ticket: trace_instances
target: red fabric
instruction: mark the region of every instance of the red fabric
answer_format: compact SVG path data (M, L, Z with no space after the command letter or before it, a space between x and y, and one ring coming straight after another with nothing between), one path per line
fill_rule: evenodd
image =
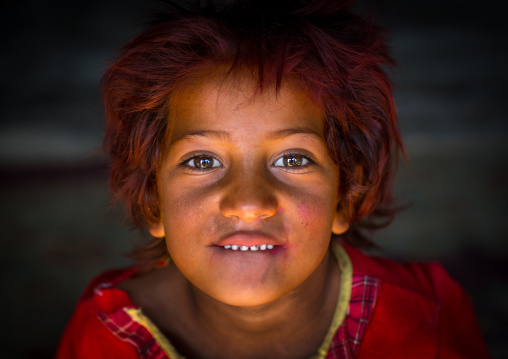
M352 247L344 244L344 246L353 264L355 274L363 274L374 275L382 281L378 302L359 349L358 358L444 358L448 359L457 358L491 358L479 330L471 301L459 285L450 277L442 266L436 263L421 263L401 264L385 259L369 257Z
M127 342L118 340L114 335L97 317L97 311L111 312L123 307L131 307L135 306L125 292L114 289L105 290L95 289L102 283L108 283L112 285L132 275L133 270L125 271L110 271L94 279L87 288L79 301L75 311L62 337L56 358L61 359L111 359L115 358L130 359L138 359L138 354L133 346Z
M399 264L388 260L366 256L356 249L344 244L353 264L353 284L351 301L346 320L333 339L327 359L372 358L490 358L478 328L472 306L467 296L456 282L451 279L439 264ZM78 303L76 310L62 338L57 359L84 358L152 358L147 351L141 352L142 348L157 349L152 345L139 346L118 339L120 331L131 326L115 319L110 324L124 323L115 328L108 328L107 319L113 318L122 307L136 307L124 292L110 287L132 275L134 270L109 272L97 278L91 283ZM143 343L150 343L151 336L147 337L138 326L129 330L129 338L140 335ZM100 283L107 283L102 291ZM100 314L113 313L101 318ZM159 352L157 358L165 357Z
M148 330L138 322L132 319L132 317L121 308L114 313L99 312L98 317L109 330L120 340L130 343L137 351L139 358L144 359L167 359L168 357L159 345L159 344Z
M369 322L377 300L380 283L378 279L365 275L358 275L354 274L352 280L351 296L346 317L344 321L335 334L326 357L326 359L349 359L354 358L365 332L366 327Z
M110 272L95 279L88 288L78 304L78 308L82 307L81 302L90 307L88 312L84 312L87 318L82 318L80 309L73 318L62 341L59 357L72 358L76 357L85 358L98 348L89 346L88 341L96 342L96 340L89 339L96 335L101 336L104 332L83 332L81 328L91 328L82 323L87 320L95 322L100 321L117 339L130 344L136 351L138 355L132 358L151 359L167 359L166 355L152 336L144 327L130 317L122 308L127 307L135 307L124 292L111 288L116 284L134 272L129 270L125 272ZM344 322L335 335L331 344L327 359L350 359L354 357L362 338L374 308L380 283L377 279L363 275L353 275L351 299L346 318ZM85 345L77 350L70 351L69 348L74 348L77 335L84 338ZM108 355L116 347L111 348L100 355ZM111 336L107 336L106 340L112 340ZM85 333L89 338L83 337ZM104 342L98 341L102 346ZM68 334L73 330L74 334Z

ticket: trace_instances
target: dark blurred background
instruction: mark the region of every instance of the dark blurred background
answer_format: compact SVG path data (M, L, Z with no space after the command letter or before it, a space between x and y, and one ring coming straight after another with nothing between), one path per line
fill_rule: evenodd
M2 285L1 337L2 357L31 358L51 358L65 324L81 291L91 277L108 268L130 264L123 256L140 234L126 229L120 214L110 208L105 161L99 150L103 127L98 85L106 64L129 39L140 30L150 14L161 6L154 1L142 0L35 1L29 0L2 4L1 38L0 197L0 278ZM482 331L494 358L508 358L508 344L505 327L508 323L508 237L506 233L508 193L508 145L507 84L508 78L507 1L444 0L377 0L376 5L377 20L391 31L391 47L399 66L394 75L396 98L401 125L410 160L401 164L396 190L401 199L412 206L400 214L391 227L377 236L383 255L406 260L436 260L442 262L470 293L476 308ZM360 1L357 8L362 12L372 1Z

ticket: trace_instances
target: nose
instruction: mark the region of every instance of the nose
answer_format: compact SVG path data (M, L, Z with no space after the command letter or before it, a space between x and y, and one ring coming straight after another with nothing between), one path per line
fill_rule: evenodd
M232 219L250 222L256 220L262 220L271 217L277 212L278 204L276 199L273 185L269 181L266 175L260 171L256 172L247 170L244 170L239 173L232 174L228 181L227 187L220 204L220 210L223 216Z

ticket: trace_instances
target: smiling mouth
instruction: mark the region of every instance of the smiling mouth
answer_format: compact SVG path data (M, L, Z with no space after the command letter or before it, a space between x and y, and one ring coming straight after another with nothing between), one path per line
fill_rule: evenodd
M272 253L273 250L285 248L285 243L283 243L276 237L265 232L241 230L232 233L228 233L220 238L220 239L211 245L222 248L229 251L254 252L268 252Z
M222 247L227 250L229 249L235 251L239 250L242 251L264 251L268 249L269 250L273 249L275 246L271 244L262 244L258 245L254 245L250 246L242 245L226 245Z

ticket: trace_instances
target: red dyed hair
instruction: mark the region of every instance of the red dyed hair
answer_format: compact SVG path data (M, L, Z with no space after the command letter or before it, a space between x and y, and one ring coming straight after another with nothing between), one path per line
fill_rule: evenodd
M394 64L387 51L384 31L373 24L370 17L359 17L348 10L354 1L348 0L311 1L257 0L218 6L211 4L185 8L174 5L124 48L123 53L110 67L102 80L107 126L105 146L111 157L111 187L114 198L125 201L130 217L138 227L145 227L160 220L160 212L156 176L163 154L162 145L168 123L168 98L176 90L193 81L195 74L211 73L219 66L228 66L230 75L244 68L251 69L258 79L258 91L274 83L278 89L285 78L295 79L307 89L309 96L324 108L327 142L331 156L340 168L339 209L351 223L351 228L343 237L356 246L371 244L363 229L375 229L388 224L393 216L392 183L396 161L403 147L398 129L390 82L385 70ZM156 259L167 255L163 240L154 239L152 243L138 249L138 259Z

